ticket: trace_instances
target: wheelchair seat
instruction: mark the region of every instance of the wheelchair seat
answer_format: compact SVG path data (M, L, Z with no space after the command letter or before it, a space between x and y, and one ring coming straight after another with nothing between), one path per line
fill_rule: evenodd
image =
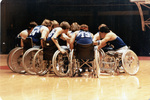
M97 58L98 60L97 53L98 55L97 49L95 49L93 44L85 44L87 45L79 44L75 43L74 50L72 50L72 52L70 54L70 76L76 76L74 75L78 74L78 76L88 76L88 77L92 75L92 77L99 77L100 70L99 67L98 62ZM83 70L81 71L80 72L80 67ZM87 69L83 69L85 68L88 67L88 71ZM82 71L83 73L83 74L81 73ZM88 73L90 74L87 74Z
M27 37L24 41L23 39L23 45L24 43L23 50L24 54L25 52L25 51L29 50L28 49L33 47L32 37L31 39L31 37Z
M107 55L117 57L121 55L121 54L115 51L107 51L106 53Z
M92 44L82 45L84 44L77 44L76 42L74 51L75 53L76 59L80 59L87 60L85 59L93 60L94 58L94 45Z
M43 41L43 60L52 60L53 55L57 49L57 48L53 41Z
M21 47L21 37L16 37L15 40L15 46L17 47Z

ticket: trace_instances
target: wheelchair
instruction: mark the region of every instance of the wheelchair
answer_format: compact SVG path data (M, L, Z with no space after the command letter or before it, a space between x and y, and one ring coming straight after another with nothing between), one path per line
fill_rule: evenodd
M81 72L82 67L86 66L84 65L88 66L88 73L89 71L92 76L93 77L99 78L100 76L100 70L99 63L100 65L99 60L100 62L99 57L100 56L98 51L97 48L95 48L93 44L88 44L86 45L75 43L74 49L71 51L70 56L70 71L69 75L72 76L72 77L78 75L79 77L82 73L81 74L82 70ZM87 76L89 76L88 74Z
M43 41L43 49L38 50L35 55L33 59L33 67L35 72L39 75L44 75L48 72L52 73L50 72L53 71L56 75L61 77L66 76L68 76L69 71L68 68L69 61L68 63L69 55L69 48L66 46L62 46L60 47L66 50L66 53L65 54L61 54L61 53L57 48L53 41Z
M109 75L114 75L118 74L117 75L121 72L125 72L129 74L130 75L134 75L138 72L139 68L139 60L137 56L133 51L129 49L125 50L122 52L118 52L113 50L109 50L105 52L103 51L105 50L101 49L99 50L100 56L100 66L101 72L105 72ZM105 73L100 73L103 74Z
M61 48L62 48L67 51L65 52L67 53L63 54L58 50L54 53L52 60L53 70L56 75L60 77L70 76L69 75L69 67L70 61L69 63L70 49L66 46L61 46Z
M15 48L10 51L7 58L7 63L9 68L14 72L21 73L25 73L25 71L22 65L22 57L24 53L27 49L31 48L31 46L30 45L26 45L32 41L30 40L32 39L28 38L24 40L23 41L24 46L22 48L19 43L18 45L17 43L17 46L19 46ZM21 37L17 37L17 41L20 43L21 41Z
M44 75L49 72L51 71L52 67L52 59L53 55L57 49L56 45L51 41L44 41L43 39L43 48L37 51L34 56L33 61L32 60L33 66L32 64L34 71L35 71L37 75Z
M36 74L32 66L32 61L35 54L40 48L40 46L34 45L32 40L33 39L29 37L28 39L30 39L30 43L27 43L28 46L30 46L30 49L28 49L25 51L24 52L22 59L22 65L25 70L28 74L34 74L32 75Z

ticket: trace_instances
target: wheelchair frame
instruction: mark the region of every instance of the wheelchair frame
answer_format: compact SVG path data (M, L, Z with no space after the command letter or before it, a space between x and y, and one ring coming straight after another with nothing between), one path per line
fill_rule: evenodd
M95 49L93 44L84 45L78 44L76 45L75 45L75 49L73 49L70 54L70 72L69 76L76 76L74 75L79 74L79 70L82 66L86 64L92 71L92 77L94 77L99 78L100 76L100 70L99 63L100 65L99 58L99 51L98 53L97 48ZM81 54L84 52L91 52L86 50L90 49L93 51L90 51L94 54L88 55L88 56L84 54L84 57L83 57L80 55L80 56L76 58L76 56L75 52L78 51L79 54ZM80 50L75 50L80 48L81 49L84 51L81 53ZM81 63L79 60L83 61L83 64L79 64ZM78 48L76 48L77 45L80 45L80 47ZM92 60L90 56L92 55L92 57L93 55ZM90 62L92 65L89 65Z
M27 37L24 41L23 39L23 42L24 46L22 47L17 47L13 49L9 52L9 54L7 58L7 63L9 67L13 72L24 73L26 72L24 68L23 69L22 61L22 57L24 53L27 49L31 48L32 43L31 45L27 45L30 43L31 43L32 39ZM20 41L21 42L22 37L21 39L20 37L18 38Z
M121 67L123 67L125 72L131 75L135 75L138 72L139 68L139 61L137 56L133 51L129 49L124 51L123 53L119 53L115 51L109 51L105 53L101 48L99 51L102 57L100 61L100 67L101 71L104 71L108 73L104 75L112 75L119 74L120 70L119 67L123 66ZM101 74L103 74L102 72ZM133 65L134 64L136 65ZM107 68L108 67L110 68Z
M28 37L29 41L27 43L26 41L25 47L26 45L30 47L30 49L25 48L26 51L23 52L25 52L22 58L22 61L23 67L27 73L35 75L33 74L36 74L33 69L32 64L33 57L35 53L39 50L40 46L38 46L34 45L31 37Z

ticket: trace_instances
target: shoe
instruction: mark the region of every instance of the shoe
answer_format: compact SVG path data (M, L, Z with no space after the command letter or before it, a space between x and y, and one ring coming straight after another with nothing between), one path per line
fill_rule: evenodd
M121 65L119 68L119 72L122 73L124 73L125 72L123 67Z
M81 76L86 76L87 77L91 74L87 71L84 72L83 73L82 71Z

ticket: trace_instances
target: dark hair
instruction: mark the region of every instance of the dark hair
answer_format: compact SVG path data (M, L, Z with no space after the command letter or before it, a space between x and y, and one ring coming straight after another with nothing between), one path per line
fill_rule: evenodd
M70 24L68 22L64 21L60 23L60 27L63 29L70 29Z
M43 25L47 27L51 26L52 24L52 22L50 20L46 19L42 22L41 26L42 25Z
M72 23L70 28L72 32L74 32L80 29L80 25L76 22Z
M27 28L29 30L30 30L36 26L38 25L35 21L31 21L33 22L30 22Z
M108 25L102 24L98 27L98 29L100 32L109 33L110 31L110 29L106 26Z
M84 24L83 23L80 27L80 30L88 31L88 25Z

